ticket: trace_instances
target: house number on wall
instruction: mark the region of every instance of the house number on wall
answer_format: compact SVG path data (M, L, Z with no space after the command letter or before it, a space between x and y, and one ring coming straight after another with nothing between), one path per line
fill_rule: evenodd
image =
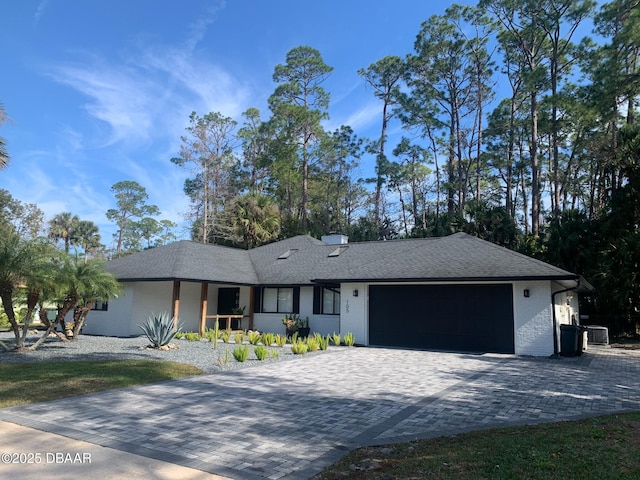
M345 309L346 313L349 313L349 303L348 298L345 303Z

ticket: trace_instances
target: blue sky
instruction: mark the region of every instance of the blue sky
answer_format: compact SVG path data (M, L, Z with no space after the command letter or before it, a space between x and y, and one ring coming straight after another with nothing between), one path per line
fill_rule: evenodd
M22 202L35 203L50 217L67 210L99 225L105 245L110 246L113 229L105 217L106 210L116 205L109 187L121 180L135 180L148 190L150 203L158 205L163 217L181 223L188 204L182 190L186 173L169 162L177 153L191 111L202 115L215 110L240 121L240 114L250 107L259 108L267 118L267 100L273 91L272 71L290 49L304 44L317 48L334 71L323 87L331 94L329 129L348 123L358 135L374 138L380 130L380 105L356 71L389 54L404 56L412 52L413 42L422 22L432 14L444 12L450 1L296 0L190 0L186 1L120 0L0 0L0 55L3 73L0 77L0 98L11 121L0 128L12 158L10 167L0 172L0 186ZM374 159L364 159L362 169L367 173Z

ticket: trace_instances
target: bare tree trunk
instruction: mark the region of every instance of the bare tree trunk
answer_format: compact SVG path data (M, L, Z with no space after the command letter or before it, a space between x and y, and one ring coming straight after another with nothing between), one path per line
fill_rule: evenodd
M540 213L541 199L540 195L539 174L538 145L538 110L537 95L534 91L531 95L531 141L530 152L532 173L531 200L531 232L535 237L539 237Z
M388 108L388 104L386 96L383 103L383 109L381 133L379 145L379 149L377 163L377 172L374 211L374 221L377 229L379 232L382 221L381 216L381 202L382 186L384 182L383 172L381 172L381 169L385 160L386 133L388 126L388 116L387 112Z

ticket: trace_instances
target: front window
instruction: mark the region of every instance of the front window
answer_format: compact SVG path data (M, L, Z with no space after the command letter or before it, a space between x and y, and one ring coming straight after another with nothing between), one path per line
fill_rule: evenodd
M322 288L322 314L340 314L340 292L338 288Z
M262 298L262 312L269 313L293 313L293 299L294 293L293 288L288 287L286 288L264 288Z
M94 305L92 309L93 310L103 311L107 311L108 309L108 304L109 303L98 300L97 300Z

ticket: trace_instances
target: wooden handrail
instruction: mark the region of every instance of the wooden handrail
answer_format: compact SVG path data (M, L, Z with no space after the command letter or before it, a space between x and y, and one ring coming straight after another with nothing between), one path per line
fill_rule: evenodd
M214 315L207 315L204 317L208 319L211 318L215 318L216 322L220 319L226 319L226 328L227 330L231 330L231 320L234 319L241 319L245 316L242 314L216 314Z

